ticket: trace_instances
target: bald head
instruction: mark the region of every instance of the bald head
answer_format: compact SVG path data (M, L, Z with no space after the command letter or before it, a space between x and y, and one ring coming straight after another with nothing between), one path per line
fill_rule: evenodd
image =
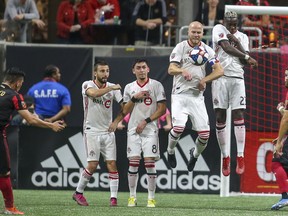
M188 36L190 44L190 45L194 46L198 45L201 40L202 40L203 34L203 26L200 22L196 21L194 21L190 23L188 31Z
M203 25L199 22L198 21L194 21L189 24L189 29L192 28L202 28L203 30Z

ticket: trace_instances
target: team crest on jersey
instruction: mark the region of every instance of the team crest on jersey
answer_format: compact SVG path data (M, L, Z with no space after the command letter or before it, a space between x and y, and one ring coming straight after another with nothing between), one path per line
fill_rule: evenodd
M224 34L222 32L220 35L219 33L219 38L223 38L224 36Z
M130 153L131 152L131 148L129 146L127 149L127 153Z
M152 103L152 99L149 97L144 99L144 104L147 105L151 105Z
M106 100L108 101L105 101L104 105L106 108L110 108L111 104L111 100Z
M171 55L171 59L174 59L176 55L176 53L172 53Z
M5 91L0 91L0 96L4 96L5 95Z
M93 156L97 154L92 150L89 152L89 156L93 157Z

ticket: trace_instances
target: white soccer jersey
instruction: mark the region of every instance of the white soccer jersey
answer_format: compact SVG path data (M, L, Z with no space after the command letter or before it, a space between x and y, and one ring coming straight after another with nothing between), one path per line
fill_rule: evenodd
M94 88L99 89L93 80L88 80L90 81L85 81L82 85L83 106L84 108L84 123L83 127L85 132L96 132L101 134L108 133L109 126L112 121L112 110L113 100L116 100L119 104L123 98L120 90L113 90L99 97L95 98L90 97L86 95L86 91L90 88ZM114 85L115 84L107 82L105 87Z
M173 50L170 56L170 63L174 62L179 63L180 63L181 68L186 69L190 72L192 76L192 80L190 81L185 80L183 76L181 74L173 76L173 83L172 94L178 94L184 92L186 92L192 89L198 91L197 87L201 79L203 79L206 75L205 67L206 63L205 64L201 66L197 66L193 64L191 59L190 54L193 49L193 47L189 44L188 40L178 43L176 46ZM200 42L199 46L203 47L207 52L209 54L208 61L211 66L216 62L219 60L215 58L215 53L212 48L207 45L203 42Z
M128 133L136 133L136 129L138 125L142 120L147 118L151 116L155 112L157 108L157 102L162 101L166 101L166 97L163 85L159 82L153 79L149 78L147 82L142 86L136 81L130 83L125 86L123 98L125 104L137 93L141 91L149 91L150 97L140 101L136 102L132 111L130 117L128 125ZM145 129L143 130L142 134L147 135L155 135L158 131L157 120L154 121L146 125Z
M228 40L227 35L227 34L231 34L224 25L220 24L217 25L213 27L212 35L213 49L214 49L216 54L219 59L221 64L224 69L224 75L227 76L238 77L242 78L244 77L244 73L243 66L240 61L238 57L235 57L230 55L225 52L219 44L220 41L224 40ZM241 32L237 31L234 35L240 42L243 47L245 51L249 51L249 41L247 35Z

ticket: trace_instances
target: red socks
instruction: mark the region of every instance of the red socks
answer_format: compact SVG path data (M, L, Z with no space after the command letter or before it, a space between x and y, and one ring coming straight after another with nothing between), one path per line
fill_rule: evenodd
M12 188L10 177L10 175L2 177L0 177L0 189L2 193L4 200L5 206L6 208L10 208L13 207L14 201L13 193Z

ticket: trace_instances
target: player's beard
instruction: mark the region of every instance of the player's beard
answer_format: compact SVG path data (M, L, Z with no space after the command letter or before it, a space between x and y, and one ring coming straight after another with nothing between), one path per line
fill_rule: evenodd
M198 46L200 41L200 39L198 38L193 38L189 40L191 41L189 42L193 43L190 45L197 46Z
M105 84L107 82L107 78L99 78L98 80L101 84Z

